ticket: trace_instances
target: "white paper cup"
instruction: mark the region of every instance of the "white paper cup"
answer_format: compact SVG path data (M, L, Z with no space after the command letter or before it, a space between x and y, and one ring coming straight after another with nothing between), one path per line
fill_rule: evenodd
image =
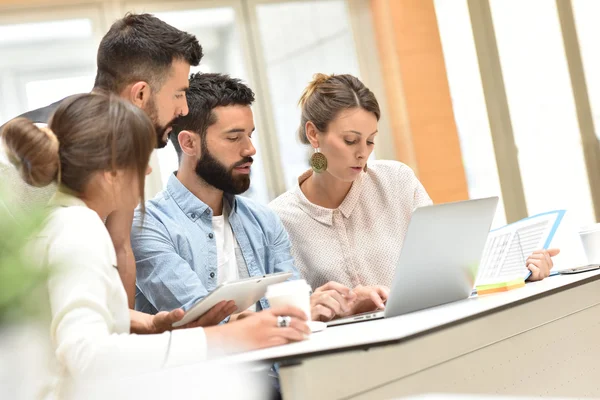
M271 285L268 286L265 296L272 308L287 306L293 306L303 310L306 314L309 322L311 318L310 295L311 288L310 287L305 280L298 280L288 281Z
M589 264L600 264L600 224L596 224L581 229L579 233L583 246L587 259Z

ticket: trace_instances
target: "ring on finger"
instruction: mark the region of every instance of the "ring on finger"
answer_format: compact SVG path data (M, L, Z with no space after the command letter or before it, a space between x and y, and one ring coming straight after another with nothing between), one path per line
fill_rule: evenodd
M289 316L278 316L277 319L277 327L289 327L291 323L291 317Z

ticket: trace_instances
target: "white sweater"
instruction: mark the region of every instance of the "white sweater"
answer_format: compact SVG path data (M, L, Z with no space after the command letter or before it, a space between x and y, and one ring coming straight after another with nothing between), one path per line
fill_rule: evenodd
M153 372L161 368L202 361L206 358L206 338L202 327L152 335L140 335L130 334L130 320L126 294L116 267L116 254L109 234L100 217L81 200L58 191L51 201L52 210L47 224L39 236L36 246L45 257L45 263L53 269L48 282L52 318L50 334L60 368L59 387L68 392L71 385L79 379L131 376L142 373Z

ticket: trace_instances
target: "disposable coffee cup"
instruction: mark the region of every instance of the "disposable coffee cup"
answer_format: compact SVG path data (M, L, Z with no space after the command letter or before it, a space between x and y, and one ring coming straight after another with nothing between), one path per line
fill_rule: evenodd
M304 279L297 280L288 281L271 285L268 286L265 296L272 308L287 306L293 306L304 311L309 322L311 318L310 295L311 288Z
M582 228L579 233L588 262L588 264L600 264L600 223Z

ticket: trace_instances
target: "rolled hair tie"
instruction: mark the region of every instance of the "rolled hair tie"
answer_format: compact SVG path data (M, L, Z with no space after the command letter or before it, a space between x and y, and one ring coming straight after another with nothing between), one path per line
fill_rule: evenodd
M25 167L27 171L29 176L31 176L31 163L25 158L20 158L20 161L21 165Z

